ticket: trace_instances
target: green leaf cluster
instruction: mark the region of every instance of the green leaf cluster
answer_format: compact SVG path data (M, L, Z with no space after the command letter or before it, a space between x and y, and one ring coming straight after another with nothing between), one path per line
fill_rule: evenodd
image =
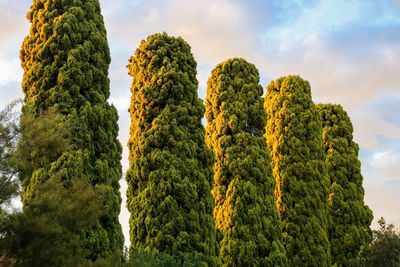
M340 105L325 104L316 105L322 120L323 126L323 138L325 147L326 159L326 164L331 182L329 197L329 236L331 247L332 261L340 266L348 266L356 257L361 245L368 241L371 235L370 225L373 217L372 212L364 203L364 190L362 185L363 179L361 172L361 164L358 158L359 147L353 140L353 127L350 118Z
M89 258L93 261L100 257L111 255L116 250L122 250L123 242L123 235L118 219L121 200L119 189L119 181L121 177L121 157L122 149L118 139L117 110L107 102L110 94L109 89L108 69L110 62L110 54L103 20L98 0L34 0L27 17L31 24L30 33L23 42L20 54L21 62L24 72L22 86L25 97L25 105L22 110L22 119L30 115L37 116L53 108L67 122L70 141L66 150L60 153L48 147L42 147L43 151L33 147L28 158L36 159L30 168L21 174L23 189L23 199L25 204L34 196L38 185L58 174L64 182L76 178L90 181L92 185L101 187L105 201L104 207L107 211L102 215L94 226L86 230L86 239L82 241L90 252ZM57 142L48 144L57 146ZM21 136L27 140L29 136Z
M274 196L275 181L271 170L269 152L263 136L267 115L263 107L263 89L259 82L259 73L254 65L241 58L234 58L221 63L214 68L208 81L206 104L206 117L208 123L206 129L206 143L214 152L216 159L214 166L214 185L212 192L215 200L214 217L217 229L221 231L222 237L220 244L220 258L225 266L287 266L287 261L282 241L281 223L275 203Z
M131 116L130 138L128 144L130 152L130 168L125 176L128 182L127 207L131 214L130 227L131 249L139 249L162 252L181 261L187 253L200 257L203 263L212 266L219 266L216 232L212 215L214 206L211 190L213 173L212 169L213 159L212 153L205 145L205 131L201 122L205 109L197 94L198 82L196 78L196 63L190 50L190 46L181 38L171 37L165 33L152 35L142 41L134 56L130 59L129 74L133 77L131 105L129 109Z
M277 199L277 204L283 224L283 240L290 266L331 266L330 247L328 237L328 198L330 182L325 163L325 153L322 136L322 123L318 112L312 100L310 84L298 76L286 76L273 81L268 85L264 103L268 118L265 135L271 154L271 162L276 182L275 194Z

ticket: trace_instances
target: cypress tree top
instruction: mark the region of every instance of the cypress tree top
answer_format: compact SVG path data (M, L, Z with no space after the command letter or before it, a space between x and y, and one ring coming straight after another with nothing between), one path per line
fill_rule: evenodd
M282 242L281 229L281 224L276 207L273 193L275 184L270 165L270 155L263 136L266 120L266 113L263 107L263 90L259 82L259 74L255 66L240 58L234 58L217 65L213 70L208 82L206 105L206 117L208 122L206 130L206 143L214 152L216 157L213 194L215 202L214 216L217 228L222 231L221 251L220 258L225 266L286 266L287 260Z
M369 240L371 236L371 231L369 227L373 218L371 210L364 203L364 190L362 185L363 179L361 172L361 164L358 158L358 153L359 147L353 140L353 127L350 118L345 110L339 105L327 104L318 104L317 108L322 119L324 129L323 134L326 156L326 163L331 183L329 198L330 209L329 210L329 236L332 252L333 262L341 266L350 266L357 256L361 246Z
M65 180L74 179L89 179L93 185L100 187L103 195L105 214L98 222L94 228L86 231L83 244L88 250L89 258L95 259L100 255L109 255L115 250L122 250L123 237L118 218L121 200L119 190L119 180L121 176L121 146L117 139L118 131L118 115L116 109L108 104L107 100L110 94L109 89L108 69L110 61L110 54L103 21L98 0L34 0L27 18L32 23L29 36L25 38L20 52L21 64L24 70L22 88L25 95L25 104L22 115L30 113L37 115L48 110L53 109L65 116L70 126L71 143L67 151L32 172L24 173L22 178L23 188L23 200L27 201L34 196L37 184L57 175Z
M213 153L205 146L204 128L201 122L204 112L204 106L197 94L196 63L190 50L190 46L181 38L171 37L164 33L152 35L142 41L134 56L130 59L129 74L134 77L131 89L132 94L130 110L131 116L131 135L128 145L130 152L130 167L126 176L128 184L127 205L131 213L130 226L131 249L144 249L163 252L181 260L187 256L199 258L210 266L220 265L214 223L212 218L213 202L211 193Z
M298 76L289 76L280 78L270 83L267 88L267 93L265 97L265 106L268 116L266 135L267 143L271 151L273 173L276 179L276 189L277 203L283 225L283 237L290 266L330 266L330 250L327 232L327 224L329 179L325 164L325 156L322 138L322 124L317 110L311 99L311 91L309 83Z

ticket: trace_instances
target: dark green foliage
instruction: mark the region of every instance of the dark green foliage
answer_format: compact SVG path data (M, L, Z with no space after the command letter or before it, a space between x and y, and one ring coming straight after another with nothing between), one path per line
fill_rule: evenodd
M330 266L330 249L327 232L328 224L328 198L330 182L325 163L325 156L322 135L322 123L317 110L311 98L311 91L309 83L298 76L290 76L277 79L269 84L265 98L265 109L267 110L268 118L266 129L266 135L267 143L271 151L271 159L273 171L277 183L275 192L277 199L277 204L283 224L283 238L290 266Z
M104 213L94 226L86 232L87 238L82 241L90 252L89 258L94 260L101 256L111 255L114 250L122 250L123 238L121 227L118 221L121 199L119 191L119 180L121 176L121 147L117 139L118 131L118 117L116 109L107 103L110 94L109 89L108 69L110 61L110 55L99 0L35 0L27 17L32 24L29 36L24 39L20 55L24 72L22 86L25 96L22 118L30 114L36 116L52 108L65 117L69 127L68 131L71 141L68 147L61 155L55 151L55 155L44 151L40 154L41 160L21 175L24 203L35 194L37 185L49 179L56 174L66 181L76 178L90 181L95 187L99 186L105 199ZM34 158L33 153L29 158Z
M92 253L86 246L84 240L88 234L82 229L88 229L95 225L103 213L107 212L104 194L107 190L106 186L98 185L94 189L87 179L75 177L67 181L63 180L64 174L64 169L52 170L51 178L35 185L34 195L25 200L23 212L12 210L2 210L0 224L0 252L8 257L0 259L1 264L7 266L7 261L16 260L16 266L92 266L86 257ZM12 171L7 173L17 176L25 173L40 166L41 162L46 163L48 159L64 153L68 149L70 140L67 135L69 127L63 115L57 114L53 109L36 116L25 114L21 120L19 126L11 121L6 127L8 136L13 133L12 143L4 135L0 135L1 144L9 144L7 156L1 166L10 166ZM6 198L7 194L1 195L8 203L18 190L18 179L12 179L14 191ZM117 260L113 259L114 265L120 263L121 255ZM5 118L0 115L0 121ZM4 183L3 187L11 184ZM2 112L2 116L9 112Z
M17 259L15 266L70 266L83 264L86 260L87 251L81 239L85 237L81 229L92 227L99 218L102 211L102 202L97 189L96 192L86 180L70 181L67 185L57 177L51 177L53 178L36 186L38 195L24 205L23 213L18 213L8 218L13 222L7 230L6 235L6 242L9 246L12 258Z
M362 246L361 251L357 259L357 266L368 267L395 267L400 266L400 233L399 229L395 229L394 225L392 224L387 225L383 217L378 221L380 226L380 230L373 230L373 236L372 241L366 243Z
M23 179L25 177L31 177L34 172L50 164L58 159L62 154L66 152L71 142L69 134L70 125L63 116L56 112L54 108L53 108L34 116L29 112L25 113L20 120L19 130L22 136L18 141L18 146L14 154L15 165L22 182L23 190L22 194L24 202L30 201L35 193L36 187L41 182L37 180Z
M152 254L148 252L141 250L136 250L136 249L130 252L130 257L129 261L126 265L126 267L130 267L130 266L134 267L138 266L145 267L194 267L201 266L203 263L198 254L196 259L190 258L190 254L186 254L182 261L173 258L163 253Z
M323 136L325 147L326 159L326 163L331 182L329 198L330 209L329 212L329 236L331 247L332 261L340 266L347 266L353 261L360 249L360 246L369 240L371 234L370 225L373 217L372 212L364 203L364 190L362 185L363 179L361 172L361 164L358 158L358 153L359 147L353 140L353 127L349 117L340 105L324 104L317 105L323 124Z
M216 156L213 194L215 201L214 217L217 229L221 230L223 238L220 243L221 249L220 258L225 266L287 266L287 261L282 241L281 223L275 203L274 194L275 182L270 165L270 155L263 136L267 115L263 107L263 89L259 82L259 73L255 66L242 59L234 58L221 63L214 68L208 81L206 104L206 117L208 122L206 130L206 143L213 151Z
M212 216L214 205L211 193L213 154L206 146L204 137L205 131L201 122L204 112L204 106L197 93L198 82L196 78L196 63L190 51L190 46L181 38L170 37L165 33L150 35L146 41L142 41L134 56L130 60L129 73L133 78L130 112L131 116L131 135L128 145L130 152L130 167L126 176L128 184L127 205L131 213L130 226L131 249L139 249L162 252L182 261L186 254L192 254L211 266L219 265L218 252L214 222Z

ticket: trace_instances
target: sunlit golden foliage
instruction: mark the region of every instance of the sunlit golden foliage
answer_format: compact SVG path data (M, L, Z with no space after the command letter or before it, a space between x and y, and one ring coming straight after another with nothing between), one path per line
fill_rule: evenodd
M340 105L324 104L316 105L321 117L323 124L323 134L326 156L326 163L331 182L330 192L329 227L329 236L333 261L340 266L349 266L355 259L360 248L360 246L369 240L371 233L369 227L373 218L371 210L364 203L364 191L362 183L363 179L361 172L361 164L358 158L358 153L359 147L353 140L353 127L350 118Z
M49 179L56 173L62 176L63 181L74 178L89 179L95 188L100 185L106 198L104 207L107 211L91 229L87 229L86 238L83 242L90 252L89 258L94 260L101 256L110 255L115 250L122 250L123 238L121 227L118 220L121 200L119 189L119 182L121 175L121 147L118 141L117 110L107 102L110 94L109 89L108 69L110 62L110 54L103 21L98 0L34 0L27 17L31 24L30 34L25 38L20 52L21 64L24 70L22 84L25 100L22 117L29 115L37 116L52 108L67 122L70 142L67 149L60 154L49 152L51 148L42 147L44 152L33 146L30 158L35 158L31 169L21 177L24 189L23 199L27 199L34 194L36 185Z
M216 159L214 166L214 187L212 191L215 201L214 217L216 225L222 234L220 258L225 266L286 266L287 262L284 248L282 244L281 225L273 194L275 183L270 164L270 155L263 136L267 115L263 107L263 89L259 82L259 73L255 66L240 58L234 58L221 63L214 68L208 81L206 104L206 117L208 122L206 130L206 143L214 152Z
M289 76L280 78L270 83L267 88L267 93L265 97L265 106L268 116L265 136L271 152L271 159L273 171L277 184L275 193L277 197L277 204L283 224L283 238L290 266L330 266L331 260L327 229L328 225L328 199L330 182L325 163L325 156L322 135L322 123L317 110L311 98L311 89L309 83L298 76Z
M189 45L181 38L171 37L164 33L152 35L142 41L134 56L130 59L129 74L133 77L131 105L129 110L131 115L130 139L128 145L130 152L130 167L126 176L128 184L127 205L131 214L130 229L131 249L144 249L162 252L179 260L189 257L199 259L210 266L220 266L214 222L212 216L214 205L211 193L213 154L205 145L205 131L201 121L204 114L204 105L197 95L198 83L196 76L196 64Z

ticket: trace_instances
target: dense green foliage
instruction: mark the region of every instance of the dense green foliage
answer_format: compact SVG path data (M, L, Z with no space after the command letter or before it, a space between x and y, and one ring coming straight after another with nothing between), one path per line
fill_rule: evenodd
M267 116L266 112L263 107L263 89L259 82L259 73L255 66L242 59L235 58L227 60L214 68L208 81L206 104L206 116L208 123L206 129L206 143L213 150L216 157L214 168L214 187L212 191L215 201L214 217L217 229L221 230L223 238L220 243L220 258L225 266L285 266L287 261L282 241L281 223L275 203L274 196L275 181L271 170L269 151L263 137Z
M378 221L380 226L380 230L374 230L373 233L372 240L366 243L362 246L361 251L358 257L358 266L367 267L396 267L400 266L400 227L396 230L393 224L387 225L383 217Z
M13 215L9 218L12 222L6 232L5 244L9 246L11 257L17 260L15 266L72 266L76 265L81 266L86 260L87 252L82 239L85 235L81 233L82 229L88 228L93 226L99 218L102 211L102 202L98 192L85 180L71 181L67 185L57 177L52 179L38 185L36 189L39 195L26 203L22 213L18 213Z
M132 250L130 254L129 260L124 267L134 267L138 266L145 267L197 267L203 264L198 254L196 258L190 258L188 254L186 254L183 260L177 260L172 257L167 255L163 253L158 253L154 254L141 250Z
M197 93L198 82L196 78L196 63L190 50L190 46L181 38L170 37L165 33L152 35L142 41L134 56L130 59L129 72L133 77L131 105L130 107L131 119L130 137L128 145L130 152L130 167L126 176L128 184L127 205L131 213L130 226L131 249L142 249L162 252L182 261L186 253L196 255L211 266L219 265L218 248L214 223L212 216L214 206L211 191L213 173L212 169L213 159L212 152L206 147L204 138L205 130L201 122L205 109L203 104Z
M85 237L84 229L94 225L103 211L101 188L94 189L87 180L76 178L66 181L61 181L63 169L58 173L54 173L51 178L37 185L35 197L26 202L22 211L10 209L5 205L13 199L19 188L18 177L39 165L43 161L62 153L68 148L70 140L67 133L69 128L63 116L57 114L53 109L36 116L27 114L20 120L20 125L16 124L18 116L7 109L0 113L0 119L2 127L0 137L0 142L7 152L3 154L1 165L2 169L1 186L1 207L0 232L0 250L3 257L0 261L2 266L7 266L11 261L16 260L16 266L58 266L90 264L85 257L90 254L81 239ZM6 190L7 187L13 189Z
M266 135L267 143L271 151L271 162L276 182L275 194L277 198L277 204L283 224L283 238L290 266L330 266L331 260L327 229L328 225L328 198L330 182L325 163L325 156L322 135L322 123L317 110L311 98L311 91L309 83L298 76L289 76L280 78L270 83L267 88L267 93L265 97L265 106L268 116Z
M118 115L116 109L108 104L109 88L108 69L110 61L110 55L99 0L35 0L27 17L31 24L30 35L25 38L20 55L24 72L22 86L25 97L22 118L30 114L37 116L44 111L53 108L64 117L70 127L68 131L71 141L67 149L61 153L50 154L45 151L37 151L42 160L21 174L23 190L23 198L25 205L33 199L40 184L57 174L64 181L75 179L89 180L95 187L101 188L101 194L105 199L104 212L95 225L86 231L86 238L82 241L89 252L88 258L94 260L99 257L110 255L116 250L122 250L123 238L121 227L118 221L121 199L119 191L119 182L121 175L121 146L117 140L118 130ZM32 159L38 155L31 154Z
M363 179L361 172L361 164L358 158L358 153L359 147L353 140L353 127L350 118L340 105L324 104L318 104L317 107L321 117L323 125L323 137L325 146L326 158L326 163L331 182L329 201L330 208L329 213L329 236L331 247L332 261L340 266L348 266L355 258L360 249L360 246L370 239L371 231L369 227L373 218L371 210L364 203L364 190L362 185Z

